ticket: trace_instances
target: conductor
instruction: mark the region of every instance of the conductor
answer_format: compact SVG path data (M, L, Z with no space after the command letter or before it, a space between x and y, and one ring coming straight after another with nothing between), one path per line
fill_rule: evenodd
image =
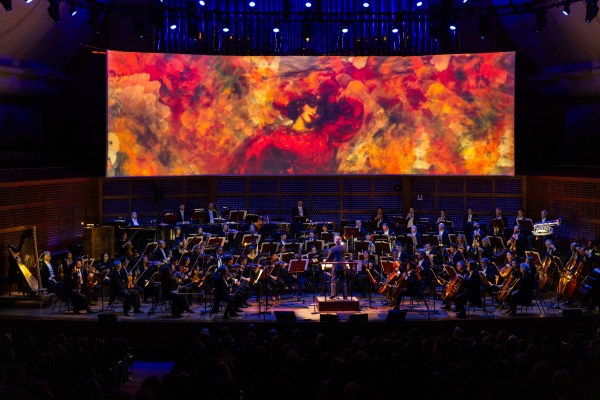
M345 244L343 244L340 236L335 236L334 241L334 246L328 250L327 261L333 262L332 274L331 285L332 283L331 298L333 299L339 295L339 291L340 285L343 285L343 298L347 299L347 288L344 267L344 257L346 250Z

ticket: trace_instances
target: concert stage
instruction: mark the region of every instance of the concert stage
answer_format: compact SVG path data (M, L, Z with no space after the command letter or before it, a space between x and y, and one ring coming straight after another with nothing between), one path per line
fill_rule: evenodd
M151 304L143 304L144 313L124 316L121 307L110 313L101 313L101 303L91 307L96 313L76 315L61 308L59 299L52 312L52 305L40 302L38 308L21 308L16 305L21 302L31 302L31 298L24 296L12 296L12 299L0 298L0 305L13 304L8 308L0 308L0 326L9 327L12 333L36 331L48 333L101 334L123 337L136 344L136 357L147 360L172 359L174 353L182 350L170 345L156 347L156 343L174 342L163 338L178 336L184 344L193 339L202 328L215 329L227 329L237 332L243 332L251 326L258 330L276 329L289 331L297 329L313 332L327 332L349 336L357 334L384 335L393 332L408 332L416 327L421 334L435 336L442 333L450 333L455 327L460 326L467 331L485 330L491 332L505 330L512 333L550 335L568 335L572 333L594 333L600 326L600 314L587 312L577 308L554 308L557 302L552 298L544 299L543 305L519 308L517 317L508 317L496 302L486 301L486 309L468 308L467 319L457 319L455 312L440 309L441 301L427 298L427 306L421 301L405 299L400 309L407 312L399 319L387 318L391 308L385 304L383 296L356 299L360 309L353 311L341 311L323 310L323 304L340 305L330 300L314 303L312 294L299 299L295 297L275 301L265 313L263 304L260 309L252 297L251 307L245 308L239 317L225 320L221 314L209 316L210 305L193 303L193 313L186 313L180 318L175 318L161 309L150 315Z

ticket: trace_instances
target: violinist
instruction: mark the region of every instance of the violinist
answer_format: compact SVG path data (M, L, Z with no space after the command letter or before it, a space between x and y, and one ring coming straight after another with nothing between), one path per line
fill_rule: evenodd
M107 252L104 252L101 256L100 260L97 266L98 271L102 272L106 270L110 270L112 268L113 264Z
M176 226L174 234L175 235L172 248L173 252L173 257L178 258L184 253L187 241L185 236L180 226Z
M222 225L222 231L217 235L220 237L225 237L224 246L227 250L233 250L236 246L236 239L237 231L233 229L230 229L228 224L224 223Z
M512 235L508 238L506 242L507 246L511 251L515 252L518 257L524 257L526 248L526 240L525 236L521 232L519 226L514 226Z
M416 265L413 261L406 264L406 271L403 272L399 280L397 288L393 292L393 298L390 304L391 306L393 303L393 309L398 310L402 302L404 296L416 297L421 295L421 287L417 272Z
M465 257L468 253L469 246L468 245L466 237L464 234L458 234L456 237L457 250Z
M172 316L177 318L181 317L183 312L186 311L190 313L193 313L188 302L187 297L183 294L177 292L178 283L173 274L175 270L175 266L171 263L166 263L160 268L161 294L164 299L171 300L171 312Z
M535 271L533 267L526 263L521 263L518 273L518 277L519 279L515 286L509 295L508 300L509 308L507 311L507 315L516 316L516 309L518 305L522 305L526 306L530 305L534 296L535 280Z
M216 272L213 276L213 286L215 290L215 293L213 305L210 315L211 316L219 311L219 304L221 301L225 301L226 305L223 317L224 319L228 319L231 317L241 316L234 311L234 300L231 295L231 287L228 281L228 272L227 265L223 265L217 268Z
M166 248L166 242L163 240L159 240L158 245L156 249L153 254L153 258L155 261L162 262L166 262L170 257L169 251Z
M114 264L114 267L111 271L108 276L110 280L110 295L109 304L112 304L116 299L121 297L123 300L123 312L125 316L128 316L131 308L131 304L133 301L131 291L127 289L128 275L121 261L117 259ZM141 313L139 302L139 295L138 295L134 313Z
M119 256L124 257L122 256L129 257L129 258L133 256L133 246L129 237L128 236L127 231L123 231L121 235L121 237L118 244L118 248Z
M243 255L239 259L239 266L234 276L234 295L239 296L239 300L240 308L249 307L250 305L248 302L250 289L253 278L253 268L248 265L248 257Z
M65 273L64 288L66 296L70 297L73 307L74 314L80 314L82 310L86 310L88 314L93 313L88 304L86 296L81 293L81 290L83 286L83 276L81 272L82 264L83 262L81 258L78 258L73 265L73 268L67 273Z
M94 265L94 259L90 260L85 260L82 266L82 270L81 271L83 279L83 283L82 292L86 297L89 304L95 305L96 301L102 294L102 282L100 282L100 273Z
M272 300L281 299L281 294L284 290L286 286L285 282L283 279L284 270L287 264L280 261L277 253L272 253L269 260L268 274L268 278L267 283L271 289L272 296Z
M458 269L457 272L463 274L465 281L465 287L463 292L457 294L454 299L457 314L456 315L457 318L466 318L465 307L466 302L469 301L473 306L482 307L481 292L480 288L481 284L481 279L476 261L470 260L467 265L467 270L463 272Z
M458 250L458 246L456 243L452 243L448 249L448 264L455 266L459 262L464 262L465 259L463 255Z
M486 256L481 259L481 272L482 276L481 293L497 293L499 289L498 283L500 280L500 275L498 269L494 263L490 261Z

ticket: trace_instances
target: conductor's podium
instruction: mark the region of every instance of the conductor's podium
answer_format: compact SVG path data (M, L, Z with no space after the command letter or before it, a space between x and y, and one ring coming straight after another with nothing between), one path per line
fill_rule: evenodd
M344 311L360 311L360 307L359 302L356 298L340 299L329 299L325 297L317 297L317 307L319 312Z

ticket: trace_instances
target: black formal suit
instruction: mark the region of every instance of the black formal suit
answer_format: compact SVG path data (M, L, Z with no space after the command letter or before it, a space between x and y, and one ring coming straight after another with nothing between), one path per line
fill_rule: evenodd
M300 211L298 206L296 206L292 208L292 217L299 217L300 215ZM304 207L303 205L302 209L303 215L301 215L307 219L309 219L309 213L307 207Z
M50 279L52 276L56 276L53 268L51 264L47 263L43 260L40 263L40 271L41 283L43 288L51 289L55 289L49 287L49 283Z
M409 229L410 229L412 225L416 226L418 222L418 216L415 212L413 215L414 215L412 222L411 222L409 217L408 214L405 218L406 224L406 228Z
M177 281L173 277L171 264L166 264L161 267L160 273L161 279L161 292L164 299L171 300L171 312L173 317L180 317L184 310L189 310L189 303L187 298L184 294L176 292L178 285Z
M330 248L327 257L327 261L334 262L332 270L332 274L331 285L332 285L331 296L337 296L339 292L339 286L342 285L343 289L344 297L348 296L347 295L347 288L345 276L344 264L343 264L346 248L344 245L340 244L341 245L336 245Z
M508 299L509 309L509 313L515 316L516 312L517 305L523 305L527 306L530 305L533 299L536 279L535 280L535 276L532 272L528 271L522 275L516 286L510 294Z
M458 312L458 316L464 317L465 307L466 302L470 301L472 305L477 306L482 306L481 295L481 279L480 275L478 271L470 271L465 274L465 288L463 292L458 294L455 298L456 311Z
M128 226L131 227L137 227L142 226L142 224L139 218L135 220L134 220L130 218L128 221Z
M439 238L438 239L439 241L441 236L441 241L440 241L443 246L448 246L450 245L450 241L449 234L448 230L444 229L440 235L440 230L436 231L435 236Z
M412 245L415 246L421 246L422 244L422 234L421 234L417 232L413 235L412 233L408 233L406 236L411 238L412 240Z
M168 252L166 248L164 249L159 248L161 247L157 247L155 251L153 253L153 259L161 262L165 260L168 256Z
M184 210L183 212L179 209L178 208L175 212L175 214L177 218L176 222L180 223L188 220L188 219L187 215Z
M473 239L473 224L474 222L478 222L478 217L473 214L469 215L467 213L464 217L464 229L467 240L472 241Z

